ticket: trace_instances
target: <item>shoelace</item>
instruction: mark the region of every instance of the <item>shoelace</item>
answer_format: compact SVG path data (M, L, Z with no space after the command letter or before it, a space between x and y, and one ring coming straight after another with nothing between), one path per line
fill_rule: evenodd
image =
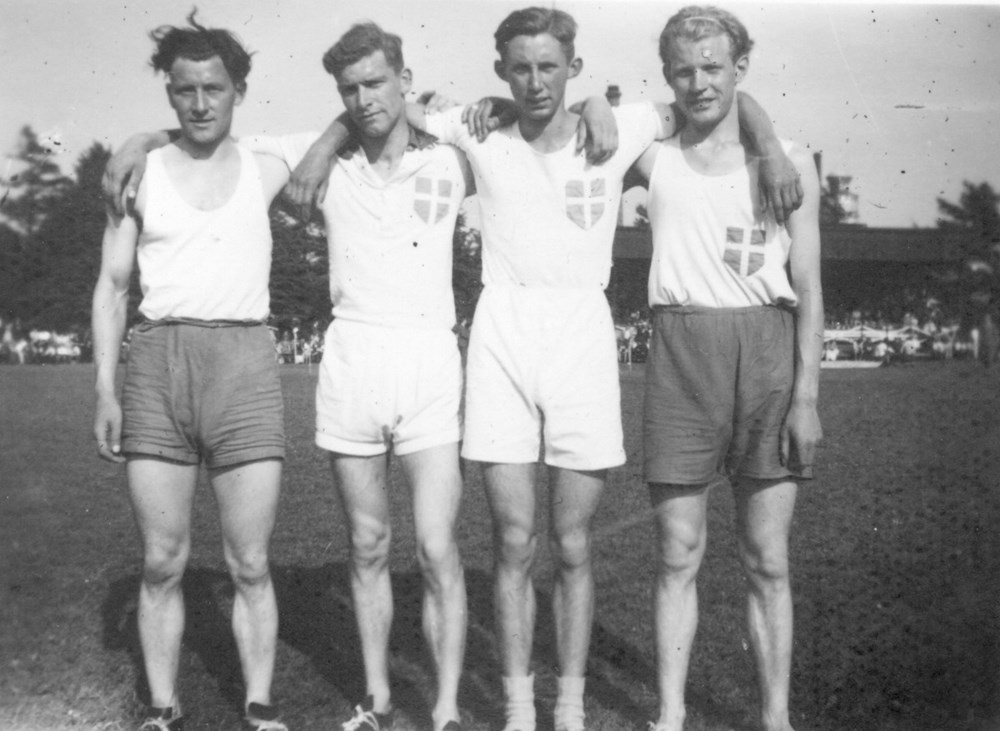
M374 729L380 729L381 726L374 711L370 710L364 710L359 706L355 708L355 717L342 724L343 731L357 731L363 728L363 724L367 724Z

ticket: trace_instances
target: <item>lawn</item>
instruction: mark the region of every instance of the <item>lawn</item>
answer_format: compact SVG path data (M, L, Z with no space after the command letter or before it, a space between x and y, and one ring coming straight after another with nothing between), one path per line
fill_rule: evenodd
M817 479L801 490L792 545L797 612L792 704L796 729L971 730L1000 729L1000 376L963 361L919 363L883 369L823 371L821 412L827 436L818 455ZM139 546L120 469L97 460L91 438L92 372L88 366L0 367L0 607L0 724L5 729L132 729L143 691L135 625ZM364 689L346 574L344 524L329 481L327 462L311 441L315 368L283 366L289 443L280 516L271 552L282 617L274 693L292 730L337 728ZM621 372L629 464L612 473L596 526L597 607L587 698L590 729L641 729L656 707L649 609L653 565L651 516L640 474L641 365ZM708 553L699 586L702 613L688 689L690 731L752 729L755 716L754 680L742 618L742 584L729 531L733 506L725 488L712 494ZM179 685L191 729L235 728L242 694L227 612L231 596L210 490L200 489L195 511L195 544L184 586L189 611ZM460 701L467 730L499 729L499 674L491 624L489 522L478 473L470 466L460 528L470 601L468 653ZM432 688L420 633L420 583L415 563L406 489L394 474L396 524L392 570L397 609L391 651L399 729L425 728ZM546 554L538 564L539 618L535 657L540 720L550 719L554 693L552 629L548 609L551 569Z

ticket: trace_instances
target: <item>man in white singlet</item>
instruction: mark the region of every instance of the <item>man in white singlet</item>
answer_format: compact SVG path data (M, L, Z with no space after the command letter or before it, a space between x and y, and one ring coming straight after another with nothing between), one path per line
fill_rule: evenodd
M151 35L157 46L151 65L167 76L167 94L180 124L179 138L150 157L149 168L129 215L109 214L93 305L97 405L94 431L101 458L125 463L129 492L145 550L137 618L151 705L140 729L177 731L184 724L176 686L185 613L181 582L190 550L190 516L200 463L205 462L218 504L226 559L235 587L232 623L245 683L245 723L249 729L284 731L270 696L278 629L277 607L268 562L268 548L276 516L284 448L282 396L268 330L271 237L267 209L287 180L287 170L277 161L238 149L229 137L234 108L243 100L251 57L228 31L201 27L190 14L190 28L161 27ZM141 322L134 330L120 406L115 391L115 373L126 323L129 280L137 258L142 289Z
M649 182L648 206L654 246L649 282L649 301L654 310L654 328L647 367L644 426L645 472L657 520L659 557L655 596L655 625L660 708L654 731L682 731L685 717L684 695L689 659L698 619L696 579L705 548L708 488L728 477L735 493L739 554L747 581L747 615L761 698L761 729L789 731L789 682L792 642L792 605L787 552L798 479L811 477L814 449L822 434L816 407L823 333L818 216L819 180L811 155L790 143L787 152L802 177L803 203L782 227L755 196L756 165L741 142L734 97L748 70L751 41L737 17L716 7L684 7L670 19L659 38L663 72L687 121L677 137L649 148L636 167Z

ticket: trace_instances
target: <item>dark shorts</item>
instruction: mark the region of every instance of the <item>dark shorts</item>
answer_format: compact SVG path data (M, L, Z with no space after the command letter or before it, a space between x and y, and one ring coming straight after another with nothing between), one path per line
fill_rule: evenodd
M143 323L135 328L131 341L122 398L123 420L122 452L129 456L151 456L188 464L203 462L210 468L221 468L264 459L283 459L285 452L283 400L271 337L263 324L237 325L210 323Z
M780 431L790 404L794 372L794 318L791 312L775 307L725 309L682 307L656 308L646 374L644 421L644 475L646 482L682 485L708 485L723 476L771 480L793 476L780 460Z

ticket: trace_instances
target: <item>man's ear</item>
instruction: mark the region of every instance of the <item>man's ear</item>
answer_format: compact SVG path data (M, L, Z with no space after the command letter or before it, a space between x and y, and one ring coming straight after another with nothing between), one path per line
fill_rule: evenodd
M577 76L581 71L583 67L583 60L579 57L573 59L569 64L568 78L573 78Z
M666 82L669 84L670 80L670 67L669 62L664 62L661 68L662 70L662 74Z
M399 76L401 81L401 87L404 95L411 90L412 82L412 71L408 68L403 68L400 72Z
M742 82L746 77L749 71L749 56L745 55L739 58L735 61L736 81L738 83Z
M235 105L240 105L244 99L247 91L247 84L245 80L235 85L236 96L235 99Z
M503 59L494 61L494 70L497 76L502 80L506 82L507 80L505 64Z
M168 98L168 102L171 107L172 108L176 109L174 105L174 100L171 93L171 84L169 80L168 80L165 85L164 89L166 94Z

